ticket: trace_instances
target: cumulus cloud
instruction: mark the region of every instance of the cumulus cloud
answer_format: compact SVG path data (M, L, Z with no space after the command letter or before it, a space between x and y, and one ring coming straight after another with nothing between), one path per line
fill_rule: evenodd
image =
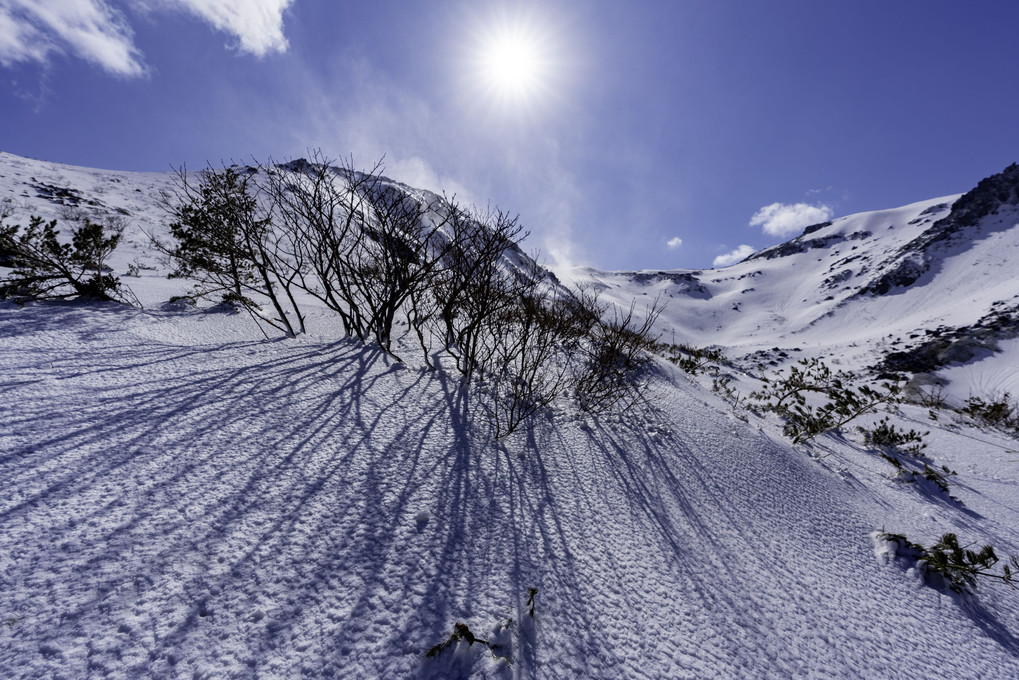
M0 0L0 65L7 67L19 62L47 62L51 54L67 54L89 61L111 74L124 77L139 77L147 73L142 53L133 43L134 35L124 15L105 0ZM236 38L238 50L261 57L269 53L286 51L288 44L283 32L283 13L295 0L134 0L132 8L142 11L185 11Z
M120 13L101 0L0 0L0 64L10 67L13 63L28 61L45 62L51 53L68 53L91 62L114 75L132 77L144 75L146 71L141 54L133 43L133 33Z
M679 248L683 243L682 239L678 237L674 237L666 242L666 246L670 249L674 250Z
M784 237L800 232L804 227L829 220L833 214L832 209L825 205L811 205L804 203L788 204L774 203L760 209L754 214L749 222L750 226L761 226L765 233L773 236Z
M713 261L713 267L725 267L739 262L755 252L754 248L749 245L743 245L739 246L731 252L717 256Z

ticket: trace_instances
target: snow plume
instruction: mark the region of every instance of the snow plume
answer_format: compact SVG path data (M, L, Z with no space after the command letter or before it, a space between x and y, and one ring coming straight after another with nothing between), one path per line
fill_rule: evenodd
M739 246L731 252L718 256L713 260L712 267L725 267L739 262L755 252L754 248L749 245L744 244Z
M760 209L754 214L749 222L750 226L761 226L766 234L779 237L785 237L800 232L804 227L828 220L832 217L833 213L832 209L825 205L811 205L804 203L789 204L773 203Z
M101 0L0 0L0 65L9 66L17 62L32 61L45 63L51 53L68 53L96 64L111 74L124 77L138 77L146 74L141 53L133 44L133 34L122 14Z
M666 246L671 250L678 249L683 243L682 239L678 237L675 237L670 239L666 242Z
M385 175L397 181L402 182L415 189L423 189L438 194L443 194L460 204L467 205L474 205L479 203L470 190L454 178L440 173L430 164L418 156L412 156L408 158L398 158L384 163L382 171ZM366 163L373 157L369 154L362 157Z

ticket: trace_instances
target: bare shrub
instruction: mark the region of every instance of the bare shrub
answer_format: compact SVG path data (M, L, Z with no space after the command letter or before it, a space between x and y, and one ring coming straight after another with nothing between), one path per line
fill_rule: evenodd
M918 390L916 397L918 403L923 406L929 409L936 410L944 409L946 406L946 397L943 386L939 385L933 385L929 391Z
M485 388L481 402L494 426L496 438L501 438L513 432L529 418L552 404L567 388L577 341L576 319L571 302L562 296L553 295L537 278L536 266L523 276L519 288L512 290L514 304L505 306L503 313L490 317L483 326L477 354L480 376Z
M264 168L265 180L264 190L271 198L286 260L289 264L296 286L312 295L340 316L346 333L364 341L373 340L392 355L392 333L397 316L411 308L418 310L418 318L427 315L425 291L431 287L450 244L443 231L451 212L441 198L427 204L382 177L380 162L368 172L356 171L351 160L342 161L340 165L316 152L310 161L300 160Z
M392 330L397 313L413 298L420 299L420 293L433 285L434 277L451 243L440 234L450 214L443 209L441 198L426 205L392 185L376 183L369 186L368 195L370 218L360 225L367 239L363 240L353 271L366 313L369 329L380 346L391 353Z
M638 379L652 359L651 354L658 338L653 333L654 324L663 309L658 298L645 311L642 321L635 318L635 300L625 312L613 307L612 318L603 318L605 311L597 305L597 298L589 303L580 305L581 313L578 321L583 325L596 311L598 316L590 328L583 364L576 378L575 391L579 407L586 412L601 412L615 408L628 409L639 397L643 388Z
M465 211L454 205L449 214L449 246L443 254L442 267L433 279L434 311L432 318L439 324L445 350L452 355L461 374L469 378L480 368L485 368L492 359L491 333L486 333L486 327L496 320L507 317L530 283L510 269L507 260L509 254L519 251L519 243L526 236L518 223L518 218L498 210L489 210L484 213Z
M280 251L291 268L288 276L296 286L321 302L340 317L346 334L365 341L369 334L367 312L360 297L356 269L361 259L360 251L365 234L361 227L367 207L367 198L361 188L378 181L378 165L368 173L356 173L351 160L338 167L317 152L311 162L300 160L265 167L265 190L272 204L280 235Z

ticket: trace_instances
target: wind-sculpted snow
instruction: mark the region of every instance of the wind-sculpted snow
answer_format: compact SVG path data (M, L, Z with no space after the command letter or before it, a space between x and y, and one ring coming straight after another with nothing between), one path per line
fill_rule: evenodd
M1006 677L1019 673L1019 618L1007 592L967 602L931 590L873 555L869 533L882 527L926 528L916 509L931 505L868 469L854 469L852 447L829 442L836 464L821 463L781 442L774 431L732 417L721 402L663 364L656 388L659 408L624 418L579 419L563 411L502 443L495 443L453 374L397 364L378 350L348 342L259 340L242 317L217 313L140 312L113 305L0 307L2 389L0 541L0 664L4 677L361 677L690 678L713 677ZM422 654L463 621L480 637L508 618L518 623L510 666L478 648L427 661ZM944 524L977 530L984 515L943 506ZM1010 496L970 475L965 493L1014 502L1014 470ZM996 513L999 540L1016 543L1014 506ZM529 587L538 587L536 619L530 628L524 600Z

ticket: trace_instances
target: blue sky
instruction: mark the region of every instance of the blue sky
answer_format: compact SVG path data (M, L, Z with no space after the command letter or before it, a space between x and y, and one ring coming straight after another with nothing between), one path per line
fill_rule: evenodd
M725 262L727 254L781 242L815 220L962 192L1019 158L1019 67L1015 55L1019 2L888 1L548 0L543 2L267 0L0 0L0 150L46 160L121 170L168 170L171 166L301 157L317 147L333 158L352 154L356 165L369 167L384 154L387 176L517 212L532 235L524 244L552 263L589 264L603 269L704 268Z

